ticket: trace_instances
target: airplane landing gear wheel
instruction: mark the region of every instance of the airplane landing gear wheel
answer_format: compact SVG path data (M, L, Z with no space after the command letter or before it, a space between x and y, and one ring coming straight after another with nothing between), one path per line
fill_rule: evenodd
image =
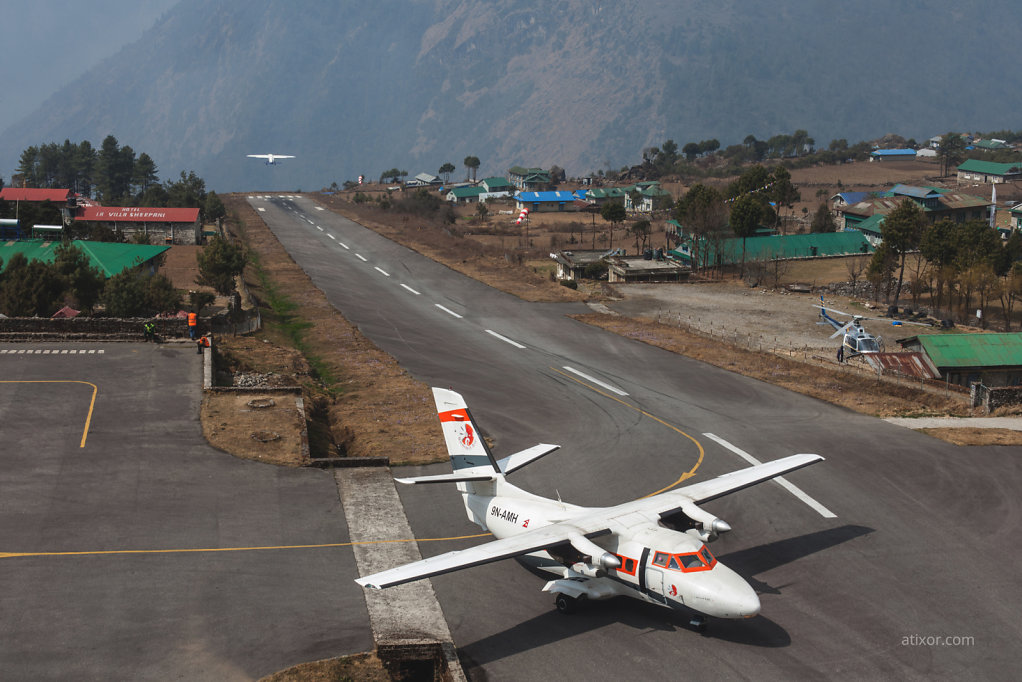
M700 616L693 616L690 623L697 632L702 633L706 633L708 626L706 617Z
M555 606L558 612L565 614L569 614L573 613L577 610L579 599L574 598L564 594L558 593L555 598Z

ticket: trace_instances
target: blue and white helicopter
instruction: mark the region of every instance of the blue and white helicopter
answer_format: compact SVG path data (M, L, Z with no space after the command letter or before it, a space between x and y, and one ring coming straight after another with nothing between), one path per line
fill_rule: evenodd
M814 306L820 309L821 324L830 324L835 330L830 338L842 337L842 343L837 352L838 363L855 357L879 353L884 351L884 342L882 336L875 336L865 329L862 323L865 320L879 320L890 321L893 326L911 325L924 326L930 326L923 323L876 317L870 317L847 313L826 307L822 295L819 304ZM847 323L834 319L831 314L852 318Z

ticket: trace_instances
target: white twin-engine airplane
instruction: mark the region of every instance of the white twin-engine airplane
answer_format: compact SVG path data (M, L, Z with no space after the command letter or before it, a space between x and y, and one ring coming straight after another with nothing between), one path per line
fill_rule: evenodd
M365 588L380 589L515 556L534 571L553 577L542 589L555 594L555 607L562 612L572 612L580 600L599 600L622 595L674 609L695 611L690 623L703 630L706 616L734 619L755 617L761 609L758 595L742 577L718 561L705 545L731 526L696 506L823 460L818 454L799 454L768 462L660 494L611 507L586 508L536 496L507 482L506 475L560 448L556 445L540 444L497 461L472 421L463 396L450 390L432 388L454 473L395 480L406 484L456 483L470 520L499 539L463 550L450 552L356 579Z
M258 158L266 160L266 165L276 165L277 160L295 158L297 157L291 155L269 154L248 154L247 158Z

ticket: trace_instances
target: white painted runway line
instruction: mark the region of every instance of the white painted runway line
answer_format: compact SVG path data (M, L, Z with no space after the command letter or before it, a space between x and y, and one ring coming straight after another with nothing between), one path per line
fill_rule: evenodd
M322 211L325 210L324 208L320 206L315 206L316 210Z
M420 292L407 285L408 284L401 283L400 286L412 293L412 294L417 295L421 295Z
M327 236L333 240L337 241L336 240L336 238L331 234L327 233Z
M823 518L837 518L835 514L818 502L782 477L778 477L773 479L797 498L819 513ZM720 437L712 433L703 433L704 436L716 442L739 456L754 466L762 463L756 458Z
M350 247L346 244L342 242L338 242L341 246L347 250L350 250Z
M592 383L593 383L621 396L626 396L630 394L618 388L597 379L569 366L564 366L563 369Z
M387 277L390 277L389 273L388 273L379 267L374 265L374 269L381 273L382 274Z
M456 318L462 319L463 316L447 308L440 304L435 304L436 307L445 312Z
M367 262L367 259L360 254L359 253L355 253L356 257L357 257L364 262Z
M494 337L507 343L520 349L525 349L525 346L502 335L490 329L483 330Z
M261 212L265 212L266 210L266 208L264 207L257 207L257 210Z

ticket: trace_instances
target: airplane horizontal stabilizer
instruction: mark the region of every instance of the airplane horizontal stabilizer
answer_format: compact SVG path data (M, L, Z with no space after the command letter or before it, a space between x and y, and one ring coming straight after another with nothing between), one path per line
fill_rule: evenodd
M499 460L498 465L502 473L507 474L519 469L560 448L560 445L546 444L539 444L530 448L513 454Z
M403 484L453 483L475 481L491 481L495 479L496 475L492 473L470 474L460 473L427 476L396 478L394 480Z

